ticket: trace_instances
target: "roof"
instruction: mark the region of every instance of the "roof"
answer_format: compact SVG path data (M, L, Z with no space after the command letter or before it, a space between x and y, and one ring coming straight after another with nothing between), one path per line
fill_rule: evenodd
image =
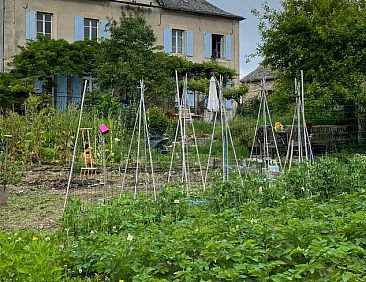
M221 9L213 5L205 0L157 0L158 4L164 9L184 12L195 13L204 15L215 16L238 20L240 21L245 19L244 17L232 14Z
M274 80L275 78L275 77L271 69L268 67L261 65L260 64L257 68L246 76L241 79L241 82L246 83L260 82L263 78L266 78L266 80Z

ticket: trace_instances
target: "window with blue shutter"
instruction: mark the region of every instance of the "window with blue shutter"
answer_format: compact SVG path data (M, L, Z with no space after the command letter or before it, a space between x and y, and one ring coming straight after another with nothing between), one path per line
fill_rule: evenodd
M38 79L36 79L36 81L34 83L34 93L37 94L42 94L43 90L43 81Z
M231 110L233 109L233 100L226 100L226 109Z
M101 21L101 37L107 39L111 38L110 37L110 33L108 27L109 21L105 19Z
M74 19L74 41L80 41L84 40L84 18L80 16L76 16Z
M183 39L186 38L185 31L183 30L176 29L172 29L172 42L171 47L172 45L172 49L171 53L178 54L186 54L186 49L185 51L184 44L185 46Z
M74 74L72 77L72 97L71 95L72 103L79 105L81 101L81 91L82 93L81 86L81 79L78 74Z
M226 35L225 38L225 56L226 60L231 60L232 58L232 35Z
M190 107L195 107L195 95L194 91L192 91L188 90L187 93L187 106Z
M31 10L26 10L26 39L29 40L35 40L36 38L36 12Z
M186 46L187 44L187 56L192 57L193 57L194 53L194 44L193 35L193 31L189 30L187 30L186 33L187 41Z
M57 85L56 92L56 103L57 107L61 110L65 110L67 107L67 76L65 75L57 75L56 81Z
M233 100L229 100L225 99L226 109L231 110L233 109ZM231 89L233 86L233 82L230 80L226 82L225 88L227 89Z
M172 53L172 28L165 28L164 31L164 40L163 38L164 44L164 51L167 53Z
M204 57L210 59L212 56L212 34L210 33L205 33L204 36Z

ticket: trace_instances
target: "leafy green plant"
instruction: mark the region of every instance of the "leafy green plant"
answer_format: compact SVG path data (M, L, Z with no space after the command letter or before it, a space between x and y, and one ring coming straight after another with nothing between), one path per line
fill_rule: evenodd
M170 123L169 118L167 117L162 109L155 106L154 106L149 109L147 114L148 120L149 129L149 133L155 135L163 135L166 133Z

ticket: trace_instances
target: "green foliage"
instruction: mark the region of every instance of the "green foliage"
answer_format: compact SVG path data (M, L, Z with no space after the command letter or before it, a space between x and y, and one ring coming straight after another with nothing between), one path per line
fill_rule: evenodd
M117 115L121 106L121 104L118 98L114 96L112 92L110 91L93 91L89 93L88 94L85 99L85 103L89 109L97 112L100 116L105 118L106 117L110 114L115 115Z
M233 182L222 184L220 180L205 192L203 201L193 204L187 196L182 187L166 186L158 195L156 200L139 193L135 199L128 193L123 193L119 199L85 204L72 198L65 213L62 231L56 235L36 234L30 232L0 233L0 281L116 281L331 281L362 281L366 274L363 259L366 249L365 236L366 220L365 203L366 193L360 181L365 174L366 164L365 156L356 155L321 160L313 166L310 176L306 176L308 166L295 168L275 182L270 183L264 178L247 178L243 184L233 177ZM330 183L320 182L325 174ZM338 178L339 188L334 184Z
M231 80L237 76L236 72L232 69L221 65L214 61L207 61L209 62L197 63L189 62L184 68L180 68L181 75L185 75L187 72L189 76L188 87L190 90L197 91L208 94L209 90L210 78L213 76L218 79L222 75L224 85ZM227 91L225 89L224 95L229 99L235 99L237 98L236 94L241 95L236 92L247 91L241 85L240 88L235 90Z
M92 40L78 41L73 43L69 43L62 39L56 40L43 36L34 41L27 41L25 46L19 46L20 50L19 54L15 55L11 63L13 68L13 72L22 77L45 79L50 76L58 74L71 75L75 73L82 75L86 74L90 74L94 67L96 54L99 48L99 42Z
M161 105L169 104L175 88L172 78L171 72L167 72L164 63L166 55L160 52L155 46L156 39L152 29L143 17L138 15L126 15L123 12L119 21L113 21L109 27L111 38L102 42L101 51L97 60L97 76L99 84L103 87L112 87L118 95L137 101L140 94L138 87L140 79L144 79L145 85L149 89L146 93L146 102Z
M224 97L227 99L231 99L236 101L238 105L241 105L242 103L241 101L245 94L247 94L249 90L249 88L247 84L242 84L238 87L240 88L231 88L225 89L224 93Z
M59 250L59 243L55 237L49 237L28 232L19 232L12 234L0 233L0 281L65 281L62 279L63 267L60 263L61 258Z
M58 40L50 39L46 36L42 36L35 41L27 41L25 46L19 46L20 52L14 56L10 64L12 68L10 73L0 74L0 107L5 109L14 108L18 110L30 92L34 92L34 82L38 79L44 82L44 87L51 87L53 82L46 81L58 74L70 76L74 74L84 75L88 74L92 74L95 67L95 57L99 49L99 43L96 41L78 41L73 43L69 43L64 40Z
M167 131L170 124L170 120L169 119L161 108L154 106L149 109L147 114L149 127L149 133L155 135L164 135Z
M0 108L6 109L11 108L14 106L19 109L21 105L22 105L28 94L33 88L33 80L30 78L18 78L15 74L11 73L0 73Z
M255 176L245 178L242 182L237 174L228 182L221 183L220 179L216 179L216 184L208 188L205 193L205 197L208 201L209 207L216 211L223 211L227 209L234 208L239 208L245 203L254 199L259 196L258 188L263 184L263 177L259 177Z
M366 160L364 156L358 155L353 155L355 156L345 158L335 157L328 157L317 160L314 165L310 165L306 164L292 168L290 171L279 178L278 182L275 183L275 189L282 191L285 197L294 198L313 196L317 197L323 200L332 198L343 193L351 193L362 187L363 178L362 177L366 171Z
M283 2L283 7L279 12L266 7L263 15L259 16L261 20L260 29L262 37L262 42L258 49L260 54L265 57L264 63L269 65L276 73L276 95L284 95L284 106L295 98L290 98L294 88L293 83L295 77L299 78L300 70L305 70L306 105L319 109L313 113L326 114L339 105L356 103L358 107L358 112L364 112L365 104L365 90L363 86L365 79L364 71L366 54L363 50L366 43L365 38L366 24L364 20L366 13L364 1L342 0L299 1L295 0Z
M138 100L140 93L137 87L142 78L148 89L145 95L147 105L151 104L161 107L172 105L173 98L176 93L175 80L175 71L177 70L180 77L188 74L190 80L189 85L190 89L204 92L208 92L209 79L212 75L217 76L222 75L226 81L233 78L236 74L234 70L220 65L215 62L193 63L184 58L176 56L171 56L161 51L160 47L156 45L156 39L152 29L147 23L145 19L139 15L127 15L122 13L120 20L112 22L109 28L111 34L111 38L102 42L101 48L101 52L97 60L97 75L99 84L104 88L108 88L112 87L115 91L116 95L130 99L134 104Z

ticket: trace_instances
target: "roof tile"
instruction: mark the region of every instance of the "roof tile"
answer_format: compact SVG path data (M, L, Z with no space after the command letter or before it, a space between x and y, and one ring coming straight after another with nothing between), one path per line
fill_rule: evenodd
M205 0L159 0L161 6L166 9L186 12L190 12L207 15L216 16L239 20L243 20L246 18L236 15L232 14L221 9L213 5Z
M262 65L259 65L256 69L243 78L242 77L241 82L246 83L256 82L260 82L263 78L266 78L266 80L274 80L274 75L271 69Z

